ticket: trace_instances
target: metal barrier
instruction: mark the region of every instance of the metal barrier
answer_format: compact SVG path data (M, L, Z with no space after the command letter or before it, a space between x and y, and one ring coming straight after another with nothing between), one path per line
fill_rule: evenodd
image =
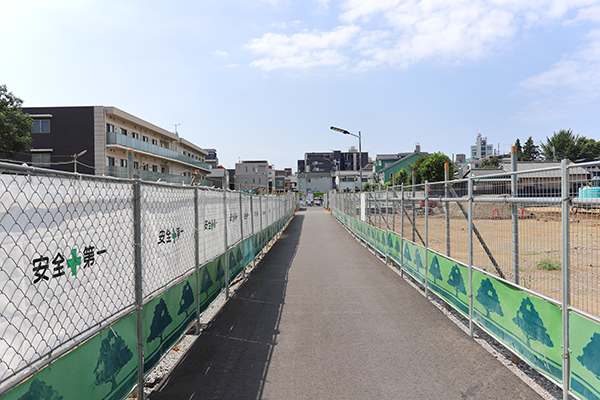
M185 332L196 323L201 313L234 281L293 216L295 199L293 195L263 196L197 187L187 187L158 183L81 175L0 163L0 314L0 399L40 398L41 394L67 398L124 398L136 385L143 384L143 379Z
M471 335L475 324L487 331L518 356L563 388L565 400L569 394L585 399L600 399L600 364L597 357L600 353L600 231L600 188L590 179L600 163L569 164L564 160L561 166L410 186L389 187L384 191L360 194L330 194L332 213L363 241L422 285L426 296L433 292L469 319Z

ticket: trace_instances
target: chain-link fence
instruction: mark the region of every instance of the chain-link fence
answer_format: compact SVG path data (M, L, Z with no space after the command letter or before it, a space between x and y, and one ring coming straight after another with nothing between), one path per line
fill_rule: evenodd
M587 359L594 350L600 354L600 177L600 162L573 164L564 163L530 170L527 164L513 172L486 174L479 172L465 179L406 186L387 187L385 191L356 194L331 194L332 211L361 239L423 284L426 293L431 290L469 317L471 330L474 322L479 324L538 369L574 394L584 398L596 398L600 385L600 368ZM501 304L513 302L521 298L515 317L501 324L489 313L494 312L507 319L507 306L503 309ZM582 334L575 329L581 319L592 322L589 333ZM546 314L537 311L534 305L539 298L545 302L538 307L549 307ZM569 352L557 351L570 345L570 352L579 351L578 357L569 357ZM499 286L506 287L508 297L499 299ZM533 347L534 339L547 346L548 350ZM587 381L582 378L586 373L590 374ZM587 348L580 341L589 342ZM569 342L570 335L577 336Z
M235 259L239 269L249 263L258 252L253 243L264 245L293 215L293 195L262 196L205 188L80 175L6 164L0 164L0 331L0 396L90 338L136 310L141 319L143 306L187 279L180 305L188 322L190 311L201 307L192 307L194 291L198 302L204 289L220 288L217 280L222 279L223 291L234 277L226 280L221 278L223 268L220 258L230 248L245 256ZM151 327L159 335L161 346L158 357L164 353L162 346L165 327L156 326L153 319ZM219 258L212 272L203 266ZM261 233L272 226L277 226L269 236ZM198 285L188 282L194 274L198 276ZM96 365L97 383L104 377ZM142 364L140 376L148 372ZM139 319L138 332L145 323ZM251 239L259 236L267 239L259 241ZM248 239L242 248L242 238ZM144 360L140 349L140 364Z

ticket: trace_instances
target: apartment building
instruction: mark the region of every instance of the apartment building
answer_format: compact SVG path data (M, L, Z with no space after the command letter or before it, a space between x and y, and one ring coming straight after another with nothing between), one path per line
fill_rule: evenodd
M30 159L25 160L28 156L22 155L20 160L37 166L86 174L111 176L127 178L128 166L128 151L133 150L133 169L140 175L141 179L189 184L197 172L197 183L211 185L205 178L212 168L204 161L208 151L174 133L166 130L115 107L97 106L82 106L80 107L24 107L23 111L31 115L34 120L34 127L31 134L33 140Z

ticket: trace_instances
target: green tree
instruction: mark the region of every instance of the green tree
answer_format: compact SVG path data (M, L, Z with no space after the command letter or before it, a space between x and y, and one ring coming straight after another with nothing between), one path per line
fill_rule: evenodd
M487 157L482 160L482 165L481 163L482 168L498 168L499 166L499 161L498 157L494 156L492 157Z
M18 153L30 151L30 147L31 139L30 132L34 124L33 119L27 114L23 112L21 107L23 102L20 98L14 96L12 92L8 92L6 85L0 85L0 154L4 154L9 158L14 158Z
M578 159L588 161L597 160L600 156L600 142L593 139L585 139L582 144L581 150Z
M423 162L426 158L425 156L424 156L417 159L414 164L408 164L409 173L407 179L407 184L410 185L412 184L412 174L414 171L415 175L415 184L419 184L424 182L421 177L420 171L420 167Z
M523 161L524 156L522 147L519 138L517 138L514 146L516 147L517 157L517 161Z
M106 338L102 340L100 347L100 352L94 372L96 385L98 386L104 383L111 383L111 392L115 391L117 387L116 377L121 370L132 358L133 354L123 339L115 333L113 329L110 329Z
M539 160L540 156L540 150L538 146L534 143L532 136L530 136L525 143L523 149L523 156L522 160L520 158L519 161L536 161Z
M426 157L421 157L416 163L418 170L418 176L420 180L418 183L424 183L425 181L432 182L437 182L444 181L445 176L444 163L449 163L449 172L450 178L456 171L456 169L448 156L440 152L437 152Z
M541 143L541 150L546 161L559 161L563 159L568 159L571 161L575 161L579 159L583 145L587 142L587 139L574 134L571 129L566 130L562 128L558 133L554 132L552 136L547 139L546 143Z
M404 169L399 170L394 176L394 185L408 184L409 175L408 171Z

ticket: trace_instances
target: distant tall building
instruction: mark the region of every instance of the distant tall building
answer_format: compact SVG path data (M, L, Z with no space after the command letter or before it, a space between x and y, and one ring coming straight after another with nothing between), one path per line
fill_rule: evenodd
M487 144L487 137L482 137L481 133L478 133L476 140L476 144L471 146L471 158L480 159L494 155L493 144Z
M317 152L305 153L304 160L298 160L298 173L319 173L337 171L357 171L365 167L368 163L368 152L362 152L360 155L353 145L348 152L344 152L337 150L330 152Z
M208 153L205 158L205 162L210 165L211 165L213 169L215 169L219 163L219 161L217 155L217 150L215 149L206 149L204 150Z

